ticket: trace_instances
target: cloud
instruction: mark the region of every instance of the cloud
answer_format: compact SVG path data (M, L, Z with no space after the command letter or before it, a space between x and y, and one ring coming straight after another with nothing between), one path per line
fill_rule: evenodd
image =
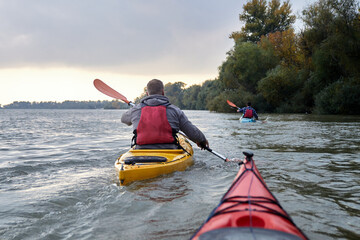
M216 78L218 74L218 68L226 58L226 54L233 46L233 40L228 38L232 31L240 31L242 24L238 18L247 0L133 0L7 0L0 1L0 103L5 104L15 101L43 101L84 100L102 97L92 85L93 78L101 78L116 89L123 91L130 99L139 96L148 80L156 77L166 82L184 81L188 86ZM314 0L297 0L291 2L294 14Z
M202 72L217 68L226 57L226 53L232 46L232 40L227 38L231 32L240 29L238 14L242 8L242 1L229 0L224 2L215 0L156 0L148 1L132 0L76 0L39 0L33 1L21 0L1 1L0 10L0 52L2 56L7 56L0 59L0 67L5 68L13 67L50 66L67 66L83 68L104 68L129 73L149 73L161 71L165 73Z

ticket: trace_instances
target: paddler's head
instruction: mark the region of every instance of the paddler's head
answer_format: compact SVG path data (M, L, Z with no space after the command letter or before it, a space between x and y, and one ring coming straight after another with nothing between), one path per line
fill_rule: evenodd
M162 81L157 79L153 79L149 81L147 85L147 95L164 95L164 86Z

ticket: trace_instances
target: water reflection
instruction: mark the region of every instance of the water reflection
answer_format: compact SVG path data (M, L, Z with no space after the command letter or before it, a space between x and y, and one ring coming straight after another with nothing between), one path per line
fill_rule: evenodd
M171 175L178 175L182 173L174 173L169 176L161 176L154 179L150 179L138 182L133 183L128 186L127 190L131 192L136 196L134 200L149 200L157 203L166 202L170 202L176 199L185 197L192 190L188 187L187 180L182 177L172 176Z

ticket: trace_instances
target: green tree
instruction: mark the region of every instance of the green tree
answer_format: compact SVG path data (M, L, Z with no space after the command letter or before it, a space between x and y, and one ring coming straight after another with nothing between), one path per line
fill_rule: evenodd
M237 106L242 107L246 106L246 103L250 101L250 102L254 102L255 96L255 95L247 91L242 87L240 87L236 89L228 89L224 90L211 101L208 104L208 106L209 110L219 112L236 112L236 109L233 108L228 105L226 101L229 100L237 105ZM255 103L254 107L258 106Z
M216 111L212 106L217 104L217 102L215 99L217 96L221 94L224 90L223 84L217 79L213 80L208 80L203 83L199 92L197 100L197 109L204 110L204 109L208 109L212 111Z
M186 85L185 83L181 82L176 82L174 83L169 83L165 84L164 89L165 94L169 99L170 103L171 103L179 107L179 108L183 108L182 100L183 98L183 92Z
M334 114L360 114L360 101L359 103L360 95L360 79L352 78L349 79L341 78L339 80L331 84L322 91L316 96L316 110L318 113L327 114L329 113Z
M239 16L240 21L245 23L240 32L234 32L229 36L237 42L238 40L243 41L257 42L261 40L261 36L265 35L279 31L284 31L290 28L295 21L295 16L291 14L292 10L290 5L289 0L283 2L282 6L279 0L272 0L268 2L268 5L266 0L249 0L243 7L243 12Z
M289 68L279 65L274 69L268 72L266 77L260 80L258 87L259 92L263 95L267 102L271 104L275 108L281 105L282 103L287 102L292 98L293 94L297 91L299 87L297 83L297 73L293 69Z
M201 89L201 86L199 85L193 85L185 89L184 90L182 103L184 108L186 109L193 110L198 110L202 107L197 104L197 99Z
M305 30L301 33L302 48L308 58L309 68L311 71L310 77L305 84L312 92L313 101L322 113L335 113L344 112L332 107L324 107L324 100L331 100L327 97L331 93L335 93L340 96L340 90L335 91L334 89L339 89L339 84L349 85L341 88L346 92L349 87L354 85L352 81L359 81L360 77L360 33L359 6L358 2L354 0L321 0L311 5L303 11L303 20L305 24ZM344 104L352 105L352 100L348 98L343 98Z
M220 68L219 77L220 80L223 84L225 89L236 89L242 86L245 90L250 92L256 95L256 90L258 82L265 76L267 71L275 67L278 63L278 59L274 55L272 49L268 50L260 48L257 44L246 42L238 42L235 46L233 50L229 52L226 60Z

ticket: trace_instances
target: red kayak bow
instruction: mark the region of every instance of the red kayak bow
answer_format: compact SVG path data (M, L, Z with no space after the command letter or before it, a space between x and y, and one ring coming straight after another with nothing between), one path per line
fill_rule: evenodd
M279 202L267 187L256 166L252 158L253 154L249 152L243 152L246 156L238 173L231 186L221 200L218 206L213 211L205 222L192 238L193 240L222 239L287 239L291 240L308 239L295 224L290 217L281 206Z

